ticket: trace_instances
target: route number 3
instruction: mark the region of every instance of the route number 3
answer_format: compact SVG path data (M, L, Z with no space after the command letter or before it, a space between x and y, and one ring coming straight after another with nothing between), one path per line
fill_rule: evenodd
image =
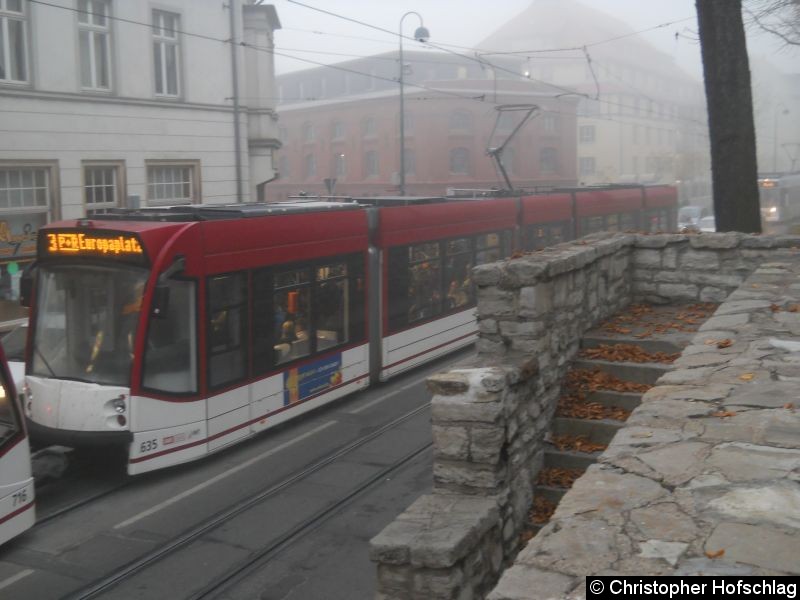
M12 499L13 497L13 506L18 506L26 504L28 501L28 496L27 489L23 489L13 494Z

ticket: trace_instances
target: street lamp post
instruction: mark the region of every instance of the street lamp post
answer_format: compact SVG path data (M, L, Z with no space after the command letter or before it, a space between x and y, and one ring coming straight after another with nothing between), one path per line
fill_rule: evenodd
M423 25L423 19L417 12L409 11L401 17L399 25L399 96L400 104L399 125L400 149L399 196L405 196L405 146L404 131L405 127L404 108L404 72L403 49L403 22L406 17L413 14L419 18L420 22L420 26L415 30L414 37L417 41L424 42L429 38L429 32Z

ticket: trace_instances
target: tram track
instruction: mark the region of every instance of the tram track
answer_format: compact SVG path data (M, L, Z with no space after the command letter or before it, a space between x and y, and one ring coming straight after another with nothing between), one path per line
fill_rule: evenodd
M66 596L67 600L84 600L96 598L143 573L160 561L183 550L188 550L191 545L202 540L211 533L271 499L338 460L343 458L430 408L429 403L425 403L393 420L372 432L348 443L324 458L283 479L218 512L141 556ZM243 559L228 568L225 573L208 582L205 586L189 597L199 599L208 598L246 578L248 573L259 566L265 564L286 547L344 507L355 498L382 479L415 459L431 447L428 441L381 468L354 487L339 495L321 508Z

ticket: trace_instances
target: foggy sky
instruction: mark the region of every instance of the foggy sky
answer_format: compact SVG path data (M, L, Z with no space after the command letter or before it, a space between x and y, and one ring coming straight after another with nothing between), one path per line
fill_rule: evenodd
M394 32L398 32L400 19L407 11L416 11L422 16L434 44L472 47L528 7L531 0L395 0L297 0L302 3ZM380 31L283 0L264 0L275 5L283 28L275 33L277 74L317 66L311 63L295 60L281 54L289 55L327 64L376 53L397 51L398 35ZM702 76L694 0L582 0L583 4L605 12L629 24L633 30L640 31L671 22L682 21L641 34L645 39L670 56L689 74L700 80ZM748 47L752 58L766 58L784 73L800 72L800 50L783 47L767 34L751 31L748 35ZM404 20L403 33L410 38L420 21L412 14ZM403 48L426 48L405 40ZM453 50L466 53L465 49L446 46ZM586 39L586 44L598 41Z

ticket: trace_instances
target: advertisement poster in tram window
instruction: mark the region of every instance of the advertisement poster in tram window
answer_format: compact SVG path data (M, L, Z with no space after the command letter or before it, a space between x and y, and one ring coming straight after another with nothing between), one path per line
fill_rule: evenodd
M296 403L323 392L342 383L342 358L340 353L329 357L301 365L284 372L284 406Z

